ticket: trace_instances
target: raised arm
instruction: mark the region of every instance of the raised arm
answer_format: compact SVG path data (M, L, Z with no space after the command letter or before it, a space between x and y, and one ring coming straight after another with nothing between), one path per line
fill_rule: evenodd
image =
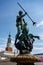
M27 13L26 11L24 14L20 16L21 18L25 16Z

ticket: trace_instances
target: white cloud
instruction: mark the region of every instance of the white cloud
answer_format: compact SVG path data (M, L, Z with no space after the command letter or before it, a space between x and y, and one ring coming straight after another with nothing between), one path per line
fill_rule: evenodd
M43 50L43 48L40 48L34 47L33 50Z
M43 30L39 32L38 33L37 35L40 37L40 40L43 40Z
M14 40L12 40L13 45L14 44Z
M40 40L43 40L43 32L40 32L38 35L40 36Z
M0 48L0 52L5 50L5 48Z
M42 21L35 26L37 27L42 26L43 25L43 21Z
M40 35L41 40L43 40L43 35Z
M0 51L1 51L5 50L7 44L5 43L2 44L1 42L0 47Z
M39 45L37 46L43 45L42 41L41 43L37 42L39 43L35 43L32 45L36 46Z
M6 46L6 43L4 43L0 45L0 49L2 46L2 48Z
M7 39L5 38L0 38L0 43L6 43L7 41Z
M43 48L38 48L34 47L31 53L32 54L34 54L43 53Z

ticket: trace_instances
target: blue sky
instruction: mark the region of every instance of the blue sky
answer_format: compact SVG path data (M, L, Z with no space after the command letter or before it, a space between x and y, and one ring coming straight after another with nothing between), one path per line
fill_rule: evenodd
M33 26L31 21L26 15L24 18L28 25L29 33L31 33L35 35L39 35L40 36L40 40L37 40L37 38L33 45L33 49L32 53L37 53L35 52L39 53L43 53L43 0L0 0L0 49L3 50L3 48L7 47L6 46L8 35L10 31L12 37L10 38L12 38L12 42L14 42L17 29L16 28L16 16L18 15L18 11L21 10L23 10L18 6L17 2L19 2L22 6L28 13L35 22L37 22L36 26ZM31 26L30 27L30 25L31 25ZM13 45L13 47L14 47L14 46Z

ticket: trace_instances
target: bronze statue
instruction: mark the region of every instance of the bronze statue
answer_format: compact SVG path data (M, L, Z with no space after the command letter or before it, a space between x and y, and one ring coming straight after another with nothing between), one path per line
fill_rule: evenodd
M23 17L27 14L26 11L24 15L22 11L19 11L19 16L17 16L16 22L17 32L15 40L15 44L16 48L20 50L20 53L22 53L22 50L28 50L30 54L31 50L32 52L33 46L33 42L36 40L33 38L38 38L39 40L39 36L35 36L32 34L27 33L30 31L27 29L27 24L24 19ZM18 42L16 41L19 40Z
M20 12L19 10L19 15L17 15L16 21L17 33L15 39L15 45L17 49L19 49L21 55L23 53L22 50L26 50L30 52L29 53L31 52L33 48L33 44L35 40L35 38L41 39L38 37L40 36L36 36L32 34L29 34L29 31L27 27L27 23L25 21L23 17L26 15L29 17L33 24L33 25L37 23L35 22L34 22L24 9L22 7L19 3L17 4L22 8L23 11L22 12L21 10ZM23 15L23 13L24 10L25 13Z

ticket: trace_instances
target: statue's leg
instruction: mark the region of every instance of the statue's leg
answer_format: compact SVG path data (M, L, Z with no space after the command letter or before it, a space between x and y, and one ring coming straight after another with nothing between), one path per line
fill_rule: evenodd
M22 50L20 50L20 54L22 54Z

